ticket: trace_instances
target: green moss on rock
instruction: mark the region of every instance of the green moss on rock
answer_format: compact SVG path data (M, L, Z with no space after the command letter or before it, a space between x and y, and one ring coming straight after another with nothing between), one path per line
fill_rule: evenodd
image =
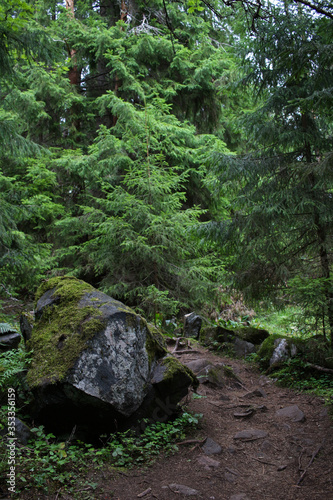
M92 286L80 280L70 277L57 277L43 283L36 292L36 303L48 290L53 290L52 297L56 302L43 308L43 314L35 322L31 337L28 343L28 348L34 351L33 361L27 375L28 384L33 387L47 381L55 383L64 379L67 372L73 366L79 355L88 346L86 342L105 326L101 313L95 308L90 306L78 307L80 300L86 293L95 290Z
M59 277L52 278L42 283L36 292L35 299L35 307L39 300L46 292L55 288L55 292L52 296L62 298L68 300L69 296L72 302L74 301L78 302L83 295L88 292L95 290L92 286L85 282L74 277L68 276L63 276Z
M269 333L267 330L255 328L256 327L240 327L242 328L237 328L233 331L234 335L235 335L245 341L257 345L262 343L265 339L269 337Z
M271 357L272 357L275 346L274 344L277 339L283 339L288 337L281 335L277 334L273 334L264 340L264 341L257 352L257 361L258 361L261 368L265 369L269 367Z
M149 324L147 327L146 350L148 354L149 366L151 366L153 360L158 359L166 355L167 351L165 342L163 336L159 330L153 325Z
M163 366L166 367L163 378L163 382L168 383L172 383L176 375L178 378L181 373L185 378L189 378L192 382L188 385L192 385L195 389L199 386L199 382L197 378L192 371L186 366L181 363L175 358L171 356L163 358Z

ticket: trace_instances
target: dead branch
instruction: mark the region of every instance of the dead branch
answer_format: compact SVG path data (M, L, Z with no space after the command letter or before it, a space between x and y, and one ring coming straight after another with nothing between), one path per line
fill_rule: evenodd
M177 352L172 351L172 354L177 355L192 353L200 353L200 351L190 349L188 350L177 351Z
M149 488L145 490L136 496L139 498L142 498L143 497L152 491L151 487L149 487Z
M307 367L308 366L319 371L327 373L333 373L333 369L331 369L317 365L311 363L307 363Z
M201 445L204 444L207 439L207 437L206 436L203 440L199 440L193 439L188 440L176 443L176 445L180 445L193 444L197 444Z
M175 346L172 352L173 355L176 351L180 350L179 349L179 343L183 340L185 340L187 345L187 348L191 347L190 346L189 339L188 339L184 337L181 337L177 338Z
M302 482L309 468L313 462L315 458L321 449L323 445L323 443L321 443L318 447L313 453L311 458L308 464L305 468L298 482L297 483L297 487Z

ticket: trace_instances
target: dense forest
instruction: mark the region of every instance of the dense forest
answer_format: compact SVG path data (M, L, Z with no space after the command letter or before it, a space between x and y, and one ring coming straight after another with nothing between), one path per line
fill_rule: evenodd
M96 500L120 498L173 498L181 492L173 481L190 483L214 498L323 498L332 490L331 458L333 445L329 413L333 408L333 3L328 0L0 0L0 497ZM149 480L123 473L126 468L152 465L160 453L166 459ZM209 438L220 450L225 469L201 451ZM185 314L201 320L196 336L186 333ZM247 424L254 426L237 449L238 432ZM266 313L281 314L277 327L264 323ZM265 454L245 445L256 446L267 435ZM176 462L167 461L180 445L185 451ZM272 386L273 381L299 392L280 392ZM293 420L282 426L280 419L286 409ZM194 454L212 461L199 466ZM235 351L236 341L244 346L240 355ZM169 487L161 482L172 471ZM198 368L186 364L188 353ZM238 487L251 492L250 497L238 491Z
M1 1L0 12L0 275L1 297L31 297L42 280L53 276L74 275L127 304L151 319L166 318L193 310L207 315L220 309L231 290L237 290L250 303L300 306L304 323L333 341L333 285L332 280L333 188L333 7L326 0L266 2L259 0L164 1L71 0Z

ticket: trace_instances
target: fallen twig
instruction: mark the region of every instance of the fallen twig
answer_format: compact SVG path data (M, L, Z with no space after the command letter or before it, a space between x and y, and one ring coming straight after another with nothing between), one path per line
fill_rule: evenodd
M7 289L4 285L4 284L1 283L0 285L2 289L3 288L5 292L10 298L12 300L18 302L20 302L19 299L17 299L14 297L12 295Z
M145 490L136 496L139 498L142 498L143 497L152 491L151 487L149 487L149 488Z
M206 436L203 440L199 440L193 439L188 440L176 443L176 445L180 445L193 444L204 444L207 439L207 437Z
M235 471L227 467L225 467L225 470L230 473L234 475L238 476L241 474L237 471Z
M319 452L323 445L323 443L321 443L318 447L313 453L311 458L308 464L305 468L298 482L297 481L297 486L302 482L309 468L313 462L315 458Z
M183 340L185 340L186 345L189 349L190 347L190 342L188 338L184 337L181 337L177 338L175 346L172 352L173 354L177 351L179 350L179 343Z
M223 408L223 405L219 404L217 404L211 401L207 401L208 403L219 408Z
M175 351L177 352L173 351L172 350L172 354L177 355L192 353L200 353L200 351L191 349L187 349L189 350Z
M59 495L62 488L62 486L57 492L55 499L56 500L58 500Z
M327 373L333 373L333 369L331 369L314 364L308 362L307 365L308 366L319 371Z
M279 465L274 463L265 461L260 459L261 458L257 458L252 456L251 458L254 460L255 460L263 464L271 465L272 466L279 467Z

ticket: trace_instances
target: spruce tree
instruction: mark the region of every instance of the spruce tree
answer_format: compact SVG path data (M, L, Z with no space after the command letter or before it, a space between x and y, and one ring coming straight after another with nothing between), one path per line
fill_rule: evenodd
M333 343L332 225L333 215L332 195L332 99L332 21L326 18L312 16L307 11L301 12L291 6L286 10L277 7L271 19L260 23L258 36L249 39L244 61L248 68L247 81L253 85L260 98L257 111L249 115L246 125L249 132L249 143L253 152L237 159L215 154L214 162L219 161L221 183L231 182L238 187L234 201L230 205L229 220L212 223L210 229L215 231L233 256L234 284L257 300L268 296L282 299L287 297L302 305L317 325L319 320L324 334L330 330Z

